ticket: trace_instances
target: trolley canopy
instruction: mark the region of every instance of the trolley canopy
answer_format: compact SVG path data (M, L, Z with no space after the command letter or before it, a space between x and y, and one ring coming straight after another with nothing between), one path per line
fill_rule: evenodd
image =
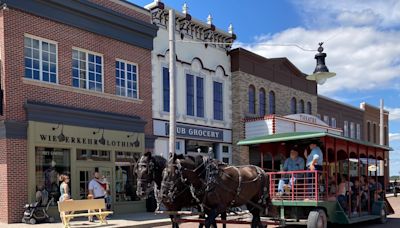
M282 142L298 140L307 140L318 139L322 137L329 137L336 138L352 142L359 144L382 149L390 151L393 149L392 148L385 146L371 143L359 140L349 138L341 136L326 132L291 132L287 133L280 133L262 136L246 139L240 141L236 144L241 146L250 145L278 142Z

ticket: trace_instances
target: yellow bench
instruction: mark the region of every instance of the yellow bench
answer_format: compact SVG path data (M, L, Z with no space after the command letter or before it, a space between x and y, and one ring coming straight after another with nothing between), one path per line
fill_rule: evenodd
M101 224L107 224L106 217L114 212L110 211L105 211L106 205L104 199L92 199L88 200L67 200L62 202L58 202L58 209L60 213L60 217L63 224L65 228L70 227L69 223L72 218L77 217L83 217L96 216L100 220Z

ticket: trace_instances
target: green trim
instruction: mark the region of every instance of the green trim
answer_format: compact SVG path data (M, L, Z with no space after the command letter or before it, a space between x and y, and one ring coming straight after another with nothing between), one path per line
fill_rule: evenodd
M394 150L390 147L384 146L363 141L349 138L341 136L326 132L292 132L288 133L281 133L262 136L241 140L236 144L242 146L248 145L252 145L265 143L269 143L286 141L290 141L308 139L316 139L327 136L330 137L340 139L351 142L363 145L377 148L391 151Z

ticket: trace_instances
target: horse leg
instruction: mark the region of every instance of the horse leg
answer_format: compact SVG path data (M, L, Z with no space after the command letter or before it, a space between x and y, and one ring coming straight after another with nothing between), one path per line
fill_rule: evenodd
M227 219L227 214L228 213L224 212L222 213L221 214L221 219L226 221ZM226 223L223 223L223 228L226 228Z
M251 228L262 228L267 227L263 225L260 218L260 210L258 208L252 207L253 208L249 211L251 212L253 217L252 220L251 224Z
M216 213L216 209L211 209L211 210L207 215L207 217L205 221L205 227L207 228L211 228L211 226L214 226L212 227L217 228L215 219L217 215Z
M170 217L172 224L172 228L179 228L179 224L175 222L175 216L174 215L170 215Z
M205 220L206 219L205 215L199 215L199 217L200 219ZM199 227L198 225L199 228L203 228L204 224L203 223L199 223Z

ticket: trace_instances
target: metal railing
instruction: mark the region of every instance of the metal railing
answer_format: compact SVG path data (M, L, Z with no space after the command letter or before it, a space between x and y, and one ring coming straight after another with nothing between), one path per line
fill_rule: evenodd
M327 190L327 183L325 179L326 175L321 171L315 171L305 170L303 171L293 171L271 172L268 173L270 182L270 196L272 200L287 200L294 201L313 200L315 201L324 200L328 197Z

